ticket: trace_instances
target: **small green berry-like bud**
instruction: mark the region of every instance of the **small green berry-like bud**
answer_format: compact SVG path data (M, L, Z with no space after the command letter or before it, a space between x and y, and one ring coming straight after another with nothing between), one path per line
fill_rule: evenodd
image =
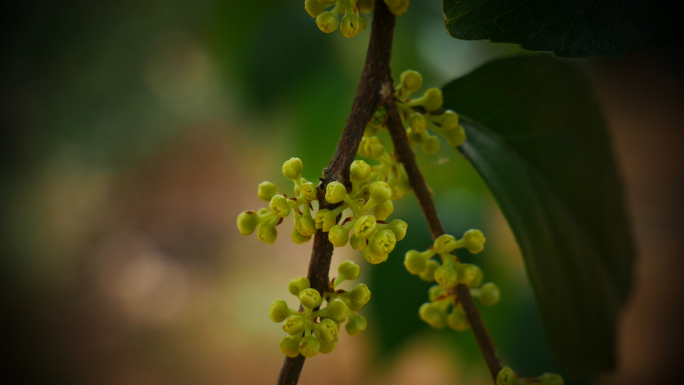
M358 0L358 3L360 11L366 13L370 13L372 10L373 12L374 4L373 0Z
M409 120L408 122L411 129L413 133L415 133L419 134L426 130L426 120L423 114L418 113L414 113L409 116Z
M257 214L253 210L243 212L238 216L237 221L237 225L238 229L242 235L248 235L254 232L258 222Z
M288 216L290 212L291 208L290 208L288 199L281 195L276 195L272 197L272 198L269 204L269 209L276 215L283 218Z
M345 328L348 334L354 336L359 334L363 332L367 327L367 321L364 316L356 315L350 315L349 320L346 324Z
M299 277L290 281L288 285L288 289L291 294L297 296L299 296L299 294L302 290L310 288L310 282L308 278L306 277Z
M402 88L409 93L417 91L422 86L423 80L422 75L416 71L410 70L405 70L400 76L400 80ZM398 4L400 0L394 0L393 2Z
M344 322L347 318L347 312L348 308L344 301L338 298L335 298L327 304L326 308L324 309L326 313L326 318L329 318L338 323Z
M438 306L432 303L424 303L419 309L420 318L431 326L439 329L443 328L446 324L446 315L445 311Z
M315 18L320 14L324 12L327 7L329 7L329 5L328 4L324 4L318 0L305 0L305 9L309 15L313 18Z
M291 315L286 318L284 323L282 327L284 331L291 335L294 335L299 333L303 330L305 325L305 321L304 316L300 314Z
M292 241L296 244L303 244L311 240L312 236L310 235L306 236L302 234L295 228L296 229L293 229L291 233L291 237Z
M423 98L422 104L427 111L433 111L437 110L442 106L443 102L442 93L439 88L429 88L425 93L422 98Z
M469 287L479 287L482 282L483 278L483 271L476 265L472 265L475 271L475 275L474 277L468 284Z
M282 353L289 357L294 358L299 355L299 341L297 338L290 336L284 336L281 340L279 345Z
M452 252L457 246L455 237L445 234L440 236L435 240L434 245L434 249L437 254L447 254Z
M363 137L359 149L359 155L368 157L372 159L376 159L382 156L385 152L385 147L383 142L376 136L370 137Z
M352 261L345 261L339 265L337 269L339 275L351 280L356 279L360 273L360 269L359 265Z
M388 256L388 254L380 254L373 251L371 247L366 247L366 248L362 250L362 255L366 261L372 264L378 264L383 262L387 260Z
M407 228L407 223L401 220L397 219L392 221L389 224L389 229L394 232L394 233L396 237L397 241L399 241L403 240L406 234Z
M324 220L325 216L331 211L327 209L319 209L315 216L315 225L317 229L321 229L323 228Z
M329 318L325 318L316 327L315 333L318 338L323 341L330 342L337 340L339 331L339 325L335 322Z
M371 215L365 215L358 218L353 227L353 229L357 237L362 238L367 238L372 235L375 231L377 226L376 225L376 220L375 216Z
M332 33L338 28L340 23L338 17L333 14L329 11L325 11L317 16L316 23L320 30L325 33Z
M441 116L441 123L442 127L446 130L452 130L456 128L457 128L459 121L459 117L458 116L454 111L450 110L446 110Z
M330 342L324 341L319 341L320 345L320 353L327 354L331 353L335 349L337 344L337 340L335 340Z
M259 225L257 229L257 238L262 242L269 244L275 243L278 234L275 226L271 224L264 222Z
M462 331L468 328L469 324L465 312L460 304L453 308L452 312L447 318L447 322L450 327L456 330Z
M291 180L295 180L300 178L303 170L303 166L302 161L298 158L294 158L294 157L284 163L282 169L283 174L286 178Z
M360 238L355 235L352 235L350 241L351 247L355 250L362 250L367 247L367 242L366 238Z
M351 179L355 181L363 181L367 180L370 176L371 170L371 166L362 160L356 160L351 164L350 171Z
M429 154L433 154L437 153L440 147L440 142L438 137L434 136L426 136L421 143L421 149L424 153Z
M322 299L320 293L316 289L312 288L308 288L301 291L298 296L302 305L312 309L317 307L321 305Z
M498 372L496 379L496 385L518 385L518 378L514 371L510 367L506 366Z
M456 271L453 267L443 265L436 269L434 276L437 282L444 288L448 290L454 287L458 284L458 275Z
M481 286L482 293L480 297L480 302L485 305L492 305L498 302L500 298L500 291L497 285L493 283L487 283Z
M405 255L404 265L408 271L412 274L420 274L425 270L428 258L423 254L416 250L409 250Z
M324 232L329 232L331 228L337 224L337 215L334 211L330 211L323 217L322 230Z
M344 200L344 199L347 194L346 187L342 183L334 181L328 184L326 188L326 192L325 197L326 201L332 204L338 203Z
M440 266L440 264L436 261L431 259L427 262L425 270L419 274L419 277L423 280L427 282L434 282L435 280L435 272Z
M389 230L382 230L375 232L369 240L370 245L373 251L378 254L388 254L392 252L396 244L396 238L393 232Z
M269 203L273 196L279 193L278 187L274 184L265 180L264 182L260 183L258 189L258 194L259 198Z
M375 205L371 210L376 219L382 221L386 220L392 213L394 208L391 200L388 200L380 204Z
M396 1L397 5L393 7L388 6L389 9L392 14L396 15L400 15L406 12L408 8L409 4L409 0L398 0Z
M270 319L274 322L279 323L286 319L290 314L290 310L288 304L283 300L275 300L270 307L269 313Z
M544 373L537 378L541 381L542 385L561 385L565 384L563 379L560 375L553 373Z
M302 194L306 200L311 201L316 200L318 192L316 187L313 183L309 182L305 182L307 183L302 184L301 190Z
M466 140L466 136L465 131L463 127L459 125L456 129L453 129L449 131L446 131L445 136L449 145L455 147L460 146Z
M369 190L372 198L378 203L383 203L389 199L392 194L392 191L390 187L386 182L378 181L371 184Z
M477 271L474 265L468 264L461 264L457 267L458 281L459 283L468 284L476 277Z
M438 285L433 285L429 290L429 298L431 302L435 302L436 300L448 292L445 289Z
M306 236L312 235L316 234L316 222L309 214L305 214L298 218L297 217L297 222L295 226L299 232Z
M334 225L330 230L328 234L329 241L336 247L343 247L348 243L349 239L349 230L340 225Z
M481 231L476 229L471 229L466 232L461 240L465 249L466 247L471 254L476 254L484 250L484 244L486 239Z
M308 358L313 357L319 353L320 349L320 343L318 339L312 336L306 336L302 338L299 344L299 350L302 355Z
M366 284L357 284L352 290L349 295L350 300L352 305L358 310L359 310L368 303L371 297L371 293Z
M341 21L340 27L340 31L342 35L348 38L355 36L356 34L360 32L359 23L360 23L358 18L350 15L345 15Z

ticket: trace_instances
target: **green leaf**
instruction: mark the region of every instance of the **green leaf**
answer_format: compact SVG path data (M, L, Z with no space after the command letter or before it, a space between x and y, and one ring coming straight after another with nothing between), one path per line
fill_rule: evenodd
M468 138L460 148L487 183L512 229L524 256L527 271L552 348L563 366L578 374L594 374L614 366L616 321L630 288L633 257L633 250L620 180L613 158L606 126L589 83L580 70L566 62L546 56L521 56L491 62L443 87L444 106L460 113Z
M612 56L646 45L665 43L676 34L681 32L681 23L675 18L678 2L647 0L568 0L442 0L446 28L449 34L456 38L468 40L488 39L494 42L504 42L520 44L522 48L535 51L550 51L562 57L580 57L601 54Z

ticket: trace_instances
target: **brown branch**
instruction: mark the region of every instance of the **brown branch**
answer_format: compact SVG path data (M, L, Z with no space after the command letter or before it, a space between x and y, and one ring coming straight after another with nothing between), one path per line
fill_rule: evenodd
M375 107L380 100L380 93L385 75L389 73L389 66L395 18L389 11L383 0L376 0L369 46L361 78L348 120L333 156L328 166L323 171L323 176L319 185L319 203L322 208L332 208L324 199L325 188L329 182L339 181L350 188L349 170L357 152L366 124L370 121ZM327 289L329 280L328 274L330 269L332 255L334 247L328 240L327 233L318 230L315 236L308 274L312 287L322 293ZM297 384L305 359L301 354L295 358L286 357L278 381L279 385L293 385Z
M390 92L381 103L387 111L388 120L387 124L393 141L395 154L400 162L404 165L410 181L424 215L433 239L435 239L446 232L440 220L428 187L423 176L418 167L397 109L393 92ZM456 288L457 294L464 310L491 375L495 384L497 374L502 368L501 362L497 355L495 346L470 293L468 286L460 283ZM391 76L386 87L392 90Z

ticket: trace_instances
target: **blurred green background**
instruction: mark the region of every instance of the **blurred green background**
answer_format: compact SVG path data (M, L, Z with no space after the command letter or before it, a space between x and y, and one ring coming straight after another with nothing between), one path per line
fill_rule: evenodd
M351 107L369 39L369 30L352 39L320 32L299 1L260 2L197 0L72 2L41 1L17 4L3 28L5 47L2 65L0 157L1 161L2 255L0 263L2 376L18 383L63 384L231 384L274 383L283 359L277 345L284 332L266 316L271 301L282 297L295 306L285 287L291 278L306 274L311 244L296 246L287 239L292 224L285 223L275 246L260 244L254 236L240 237L234 223L239 212L264 206L256 195L257 183L267 179L289 189L279 170L283 161L297 155L305 162L304 177L315 181L331 157ZM678 67L679 40L665 47L649 48L614 59L593 58L580 61L594 81L615 138L615 150L624 176L639 256L633 296L619 326L619 367L598 379L605 384L637 384L668 379L682 336L681 229L682 170L682 79ZM488 384L488 373L470 332L432 331L419 320L416 309L426 300L428 286L403 269L403 251L429 246L429 234L412 194L398 203L394 216L409 222L409 234L385 265L361 265L374 297L364 313L369 320L368 332L353 338L344 333L335 353L307 360L300 384ZM531 376L546 371L561 371L546 344L517 245L485 185L464 159L444 143L438 154L418 157L448 231L456 234L473 227L481 228L488 237L486 252L471 259L503 290L501 303L481 311L505 363ZM522 52L516 46L454 40L444 32L440 0L413 1L408 13L398 18L391 66L395 75L408 68L421 71L428 86L440 86L491 58ZM362 260L352 249L335 250L333 266L347 259ZM587 383L569 376L567 384Z

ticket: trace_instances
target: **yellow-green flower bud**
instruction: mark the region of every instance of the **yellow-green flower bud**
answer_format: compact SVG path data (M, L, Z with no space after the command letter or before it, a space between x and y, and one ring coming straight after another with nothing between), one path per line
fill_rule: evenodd
M347 194L346 187L342 183L334 181L336 182L331 182L327 185L326 190L325 198L328 203L334 204L342 202Z
M302 305L312 309L318 307L322 303L322 298L320 294L316 289L312 288L308 288L301 291L298 296Z
M463 237L460 241L463 247L467 248L470 253L476 254L484 250L484 244L486 239L481 231L476 229L472 229L465 232Z
M275 300L270 307L269 314L270 319L274 322L279 323L286 319L290 314L290 308L284 300Z
M288 199L281 195L276 195L272 197L272 198L269 204L269 209L276 215L283 218L288 216L291 210Z
M367 245L367 239L365 238L360 238L355 235L352 235L350 239L350 243L353 249L358 251L359 250L363 250Z
M299 277L290 281L288 285L288 289L291 294L297 296L299 296L299 294L302 290L310 288L310 282L308 278L306 277Z
M415 133L409 128L407 131L407 136L410 142L411 146L422 144L422 139L423 141L421 134L417 133Z
M292 180L296 180L300 178L303 170L303 166L302 161L298 158L293 158L283 163L282 170L284 176L288 179Z
M336 348L337 342L337 340L336 340L328 342L326 341L319 341L320 345L320 353L324 354L328 354L332 352Z
M305 324L305 320L304 316L300 314L291 315L286 318L284 323L282 327L285 332L291 335L297 334L304 330Z
M336 298L329 302L324 310L324 317L329 318L338 323L344 322L347 318L348 308L344 301L338 298Z
M350 170L350 176L353 181L363 181L367 180L370 176L371 172L371 166L366 163L365 161L361 160L357 160L352 163Z
M416 71L410 70L405 70L400 76L400 80L402 88L409 93L415 92L422 87L423 79L421 74ZM395 0L396 3L399 3L400 0Z
M561 385L565 384L563 379L560 375L553 373L544 373L537 378L541 381L542 385Z
M322 341L331 342L337 340L339 331L339 325L331 319L326 318L321 321L321 323L316 325L314 331L317 337Z
M447 254L452 252L457 246L455 237L447 234L443 234L436 239L434 243L434 251L438 254Z
M439 285L435 285L430 288L428 293L429 295L429 301L434 302L441 297L447 293L447 291Z
M260 183L258 187L258 194L259 198L269 203L273 196L279 193L278 187L274 184L265 180L264 182Z
M454 111L450 110L446 110L441 116L441 123L442 127L446 130L452 130L456 128L457 128L459 121L459 117L458 116Z
M372 0L358 0L358 4L360 11L365 13L369 13L373 11L374 5L374 1Z
M315 216L315 227L318 229L322 229L324 224L324 219L326 215L331 211L327 209L319 209Z
M362 238L367 238L371 236L375 231L377 226L376 224L376 220L375 216L371 215L365 215L358 218L353 227L353 229L357 237Z
M500 291L497 285L493 283L487 283L481 286L482 293L480 297L480 302L485 305L492 305L498 302L500 298Z
M510 367L506 366L498 372L496 379L496 385L518 385L518 378L514 371Z
M394 208L391 200L388 200L380 204L375 205L371 210L376 219L382 221L386 220L392 213Z
M420 318L431 326L439 329L443 328L446 324L446 314L444 310L439 306L435 304L427 302L423 304L419 309L419 314Z
M299 355L299 339L292 336L284 336L281 340L279 345L282 353L289 357L294 358Z
M447 318L447 322L450 327L456 330L463 331L469 327L469 323L465 313L461 305L459 304L454 307L452 312Z
M427 136L422 140L421 145L421 149L424 153L429 154L434 154L438 152L440 147L440 142L438 137L434 136Z
M253 233L258 223L258 218L255 212L250 210L243 212L238 216L237 221L237 225L239 232L243 235L248 235Z
M302 234L295 228L296 229L293 229L291 233L291 237L292 241L296 244L303 244L311 240L312 236L310 235L306 236Z
M276 240L278 234L275 225L264 222L259 225L257 229L257 238L262 242L272 245Z
M409 250L405 255L404 265L408 271L412 274L420 274L426 269L426 265L429 258L428 256L416 250Z
M352 304L356 310L359 310L368 303L371 297L371 293L366 284L357 284L349 293L349 298Z
M299 350L302 355L308 358L314 357L319 353L320 349L320 343L318 339L312 336L306 336L302 338L299 344Z
M458 283L469 284L476 277L477 271L474 265L468 264L460 264L456 269L458 276Z
M360 269L359 265L352 261L345 261L339 265L337 269L339 276L343 276L346 279L356 279L360 273Z
M359 149L359 155L368 157L372 159L376 159L382 156L385 152L385 147L383 142L376 135L371 137L363 137Z
M422 106L428 111L433 111L437 110L442 106L443 102L442 93L439 88L429 88L425 93L422 98Z
M406 12L408 8L409 4L409 0L398 0L396 6L392 7L388 6L390 12L394 14L395 15L400 15Z
M366 127L366 131L364 133L365 136L373 136L381 128L385 126L387 119L387 113L385 109L381 107L375 109L371 120L368 125L372 127L374 131L370 132L368 131L368 127Z
M440 266L440 264L436 261L432 259L431 259L427 262L425 270L419 274L419 277L423 280L427 282L434 282L435 280L435 272Z
M328 234L329 241L336 247L343 247L348 243L349 239L349 230L340 225L334 225L330 230Z
M258 215L262 215L270 212L270 210L266 208L263 207L259 209L258 208L257 213ZM270 201L270 198L267 200Z
M316 230L315 220L308 214L304 214L297 219L296 224L296 228L302 235L306 236L310 236L316 233L317 229Z
M395 235L397 241L399 241L403 240L406 234L408 224L402 220L396 219L389 223L389 230L391 230Z
M447 141L450 146L457 147L461 145L466 140L466 136L465 131L463 127L459 125L456 129L454 129L445 132L445 137Z
M469 287L478 287L481 285L483 278L483 272L481 268L476 265L472 265L475 271L475 275L474 277L468 284Z
M372 251L378 254L388 254L392 252L396 244L396 238L393 232L389 230L379 230L374 233L369 240L369 243L372 249Z
M458 284L458 275L456 271L453 267L443 265L436 269L434 276L436 281L443 287L448 290L454 287Z
M337 214L333 211L329 211L323 218L322 229L323 232L329 232L332 227L336 225L338 220L337 218Z
M378 264L383 262L387 260L388 256L388 254L383 254L377 253L372 250L372 247L366 247L366 248L362 250L362 255L364 259L368 262L372 264Z
M348 334L352 336L358 335L364 331L367 327L367 321L364 316L350 314L349 321L346 323L345 328Z
M325 11L320 14L316 17L316 23L320 30L325 33L329 33L333 32L338 28L340 23L338 17L329 11Z
M426 120L423 114L419 113L412 113L409 117L409 118L408 122L412 132L420 134L421 133L426 130Z
M363 15L360 15L358 18L358 24L356 32L356 34L360 33L366 29L367 27L367 21Z
M302 183L301 192L303 197L308 201L312 201L317 199L318 193L316 186L312 183L311 182L307 182L303 184Z
M386 182L380 181L376 181L370 185L369 190L372 198L378 203L383 203L389 199L392 194L391 188Z
M325 11L326 8L329 7L329 4L324 4L318 0L305 0L305 9L309 15L313 18L315 18L320 14Z
M340 27L340 31L342 35L348 38L355 36L357 33L358 22L358 18L349 15L345 15L341 21Z

